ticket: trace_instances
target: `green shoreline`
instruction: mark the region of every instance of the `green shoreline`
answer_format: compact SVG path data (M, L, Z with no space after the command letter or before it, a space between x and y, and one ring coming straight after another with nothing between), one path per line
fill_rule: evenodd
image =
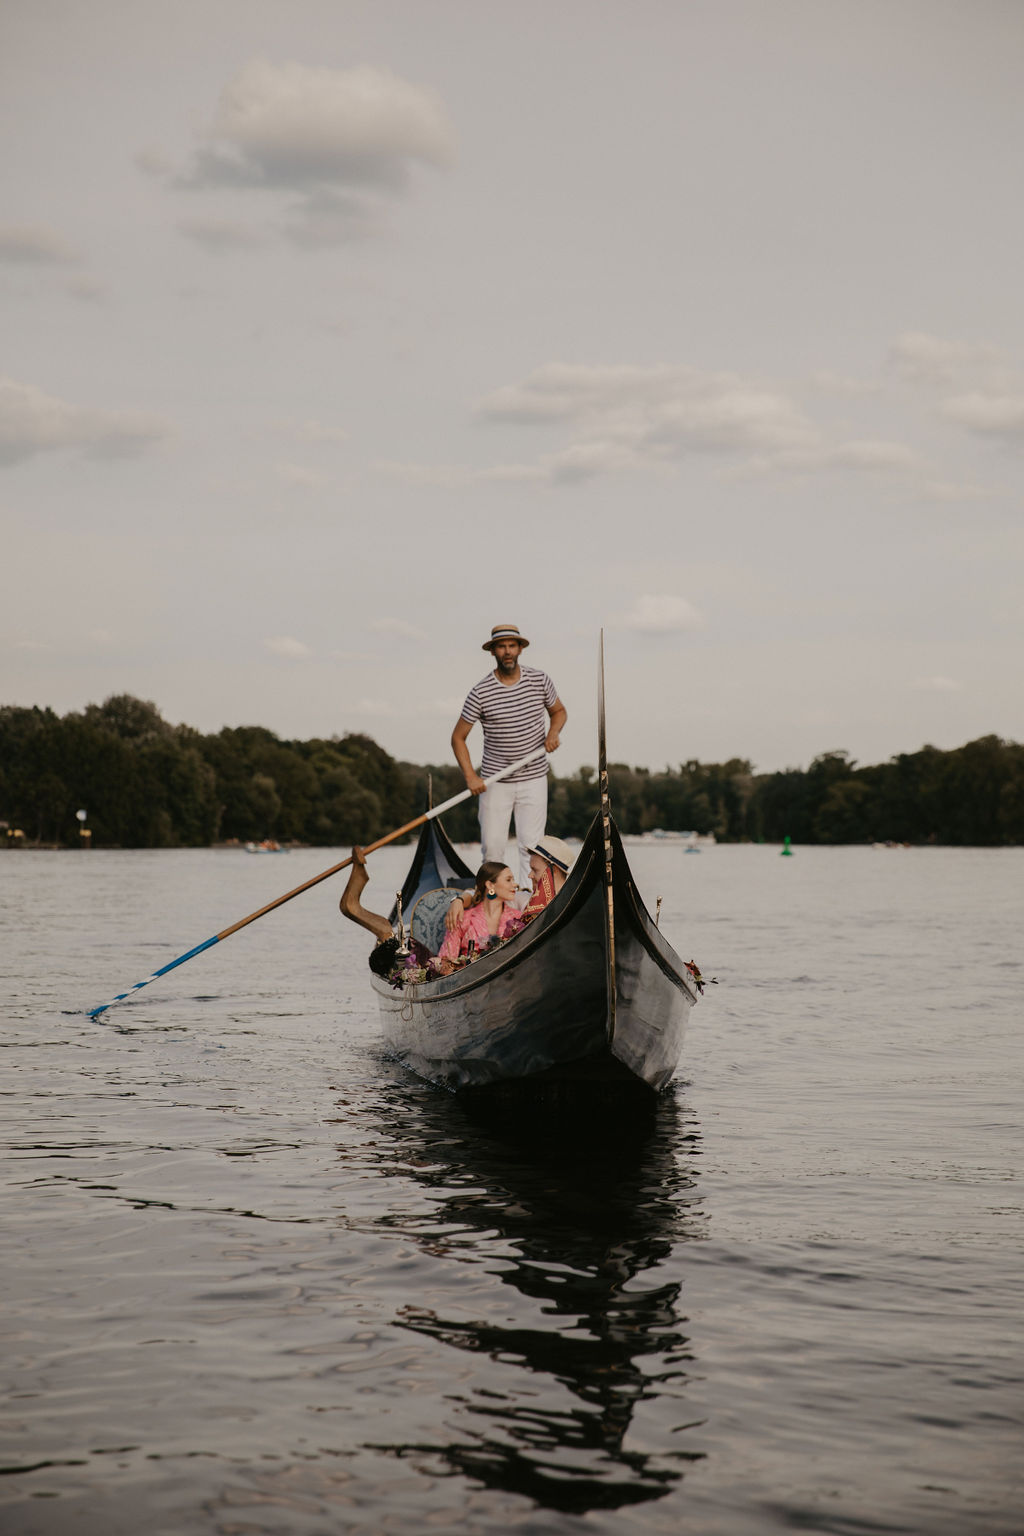
M39 850L81 846L132 848L208 847L273 838L284 844L334 847L369 841L423 813L429 800L439 804L465 787L456 764L420 765L395 760L373 739L360 733L290 742L259 726L227 728L210 735L164 721L155 705L125 694L62 717L42 707L0 706L0 847L18 841ZM913 845L1024 846L1024 746L990 734L947 752L928 745L878 765L858 766L845 751L824 753L806 767L759 775L745 758L707 764L692 760L659 770L612 763L610 775L615 818L624 835L654 830L712 833L720 841L810 844L904 843ZM583 767L574 774L550 779L548 827L562 837L583 837L594 810L594 768ZM455 841L477 841L476 806L468 801L445 815L446 829Z

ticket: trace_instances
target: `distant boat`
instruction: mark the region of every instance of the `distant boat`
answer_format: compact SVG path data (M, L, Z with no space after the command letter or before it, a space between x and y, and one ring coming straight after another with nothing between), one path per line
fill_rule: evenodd
M703 848L716 846L717 840L713 833L701 834L694 831L668 831L658 828L639 834L622 835L621 841L626 846L647 846L658 845L682 847L685 852L700 852Z
M265 839L258 843L248 841L245 845L245 852L253 854L288 853L288 849L280 845L275 839Z

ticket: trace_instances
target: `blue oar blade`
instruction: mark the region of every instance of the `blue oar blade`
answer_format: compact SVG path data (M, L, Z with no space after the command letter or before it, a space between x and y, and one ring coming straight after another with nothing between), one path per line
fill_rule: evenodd
M215 935L155 971L149 976L136 984L123 994L119 994L108 1002L88 1011L87 1017L96 1018L117 1003L130 997L141 988L219 942L220 935Z

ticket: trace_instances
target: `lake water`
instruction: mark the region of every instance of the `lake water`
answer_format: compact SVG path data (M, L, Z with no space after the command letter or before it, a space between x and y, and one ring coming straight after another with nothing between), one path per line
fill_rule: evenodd
M638 883L677 949L718 980L692 1012L682 1071L643 1136L608 1122L589 1147L538 1126L496 1130L382 1058L365 968L366 936L337 916L338 876L159 980L98 1024L81 1013L345 855L320 849L263 859L225 850L0 854L4 1046L3 1311L5 1388L0 1523L4 1536L107 1536L365 1532L680 1533L732 1536L779 1531L1019 1536L1024 1527L1022 1004L1024 1000L1024 850L796 849L738 846L687 856L672 846L628 849ZM386 910L409 854L393 847L374 855L367 904Z

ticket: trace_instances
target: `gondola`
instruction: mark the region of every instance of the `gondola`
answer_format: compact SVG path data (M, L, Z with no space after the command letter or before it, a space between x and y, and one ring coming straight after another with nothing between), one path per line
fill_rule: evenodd
M504 1097L525 1092L558 1100L577 1093L646 1099L666 1088L680 1060L687 1016L701 989L700 972L677 955L648 912L637 889L611 812L604 738L603 666L599 686L599 807L567 879L553 900L519 933L452 974L396 984L393 977L371 973L387 1052L428 1081L462 1096ZM404 914L410 918L410 934L436 954L442 935L443 913L456 890L472 883L472 876L435 820L424 824L402 894L402 913L391 914L404 936Z

